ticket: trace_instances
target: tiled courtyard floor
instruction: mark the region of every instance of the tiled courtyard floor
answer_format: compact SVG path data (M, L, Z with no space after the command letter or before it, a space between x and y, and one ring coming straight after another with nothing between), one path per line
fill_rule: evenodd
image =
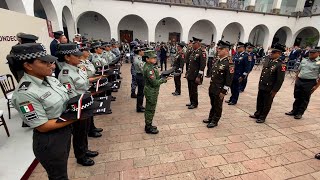
M297 179L301 180L320 179L320 161L313 158L314 154L320 152L320 89L314 93L307 111L301 120L296 120L283 114L291 109L293 98L293 89L292 78L288 75L280 91L275 99L270 113L265 124L257 124L247 116L255 111L258 80L261 70L255 70L250 74L247 88L245 92L240 94L240 98L237 106L229 106L224 103L223 116L218 127L213 129L207 129L201 120L207 118L210 107L208 93L209 79L205 79L203 85L199 87L199 108L189 111L184 104L188 103L187 84L185 79L182 80L182 95L174 98L171 94L174 90L174 83L173 79L161 86L157 109L154 121L160 131L159 135L148 135L144 133L144 115L135 112L136 99L130 99L130 85L131 77L129 64L124 64L122 70L122 88L115 94L117 101L112 103L113 114L95 118L97 126L104 129L102 137L95 139L89 138L90 149L99 151L100 155L94 159L96 163L93 167L84 167L77 165L74 156L73 150L70 151L69 168L68 174L70 179L83 180L122 180L143 179L166 180L200 180L229 179L238 180ZM47 179L43 168L39 164L29 179Z

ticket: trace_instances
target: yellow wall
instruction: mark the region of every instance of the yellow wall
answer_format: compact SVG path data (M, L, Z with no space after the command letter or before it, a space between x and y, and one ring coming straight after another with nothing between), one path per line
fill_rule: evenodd
M47 27L46 20L11 11L0 8L0 75L7 74L11 74L7 64L6 56L10 51L13 45L17 44L17 41L8 41L3 39L3 36L13 36L9 39L16 39L15 36L17 33L21 32L33 34L39 37L39 40L36 42L43 43L49 54L50 50L49 45L52 40L49 36ZM0 97L4 97L2 93L0 93Z

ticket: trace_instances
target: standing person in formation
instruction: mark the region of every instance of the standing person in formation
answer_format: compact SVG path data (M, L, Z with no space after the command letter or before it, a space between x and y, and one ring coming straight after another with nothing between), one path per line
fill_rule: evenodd
M240 84L240 92L244 92L245 89L247 84L248 77L254 66L256 61L256 54L254 51L253 53L254 45L249 42L246 43L246 48L248 56L249 65L249 69L247 77L244 79L243 80Z
M229 89L230 89L233 79L234 69L234 65L231 59L228 58L230 47L231 49L231 44L227 42L220 41L219 40L217 54L218 52L218 58L215 62L212 67L212 72L209 90L209 95L211 104L211 108L208 119L203 120L204 123L207 123L207 128L212 128L217 126L222 114L222 109L224 96L227 94Z
M181 75L183 72L183 67L185 59L185 55L183 51L184 46L185 48L185 43L181 42L183 43L179 43L177 47L178 50L177 55L175 58L173 66L175 69L174 81L175 83L175 92L171 93L175 96L177 96L181 94Z
M314 92L320 85L319 76L320 78L320 67L319 48L315 49L309 50L309 57L305 59L302 60L300 65L299 67L299 71L297 74L295 83L294 94L295 101L294 101L292 110L289 112L284 114L291 116L294 116L295 119L301 119L304 113L308 106L310 100L311 94L315 93Z
M234 73L232 85L231 90L231 95L230 99L225 102L229 104L227 105L233 105L237 104L237 103L239 96L240 91L239 87L242 82L247 76L250 68L250 64L248 60L248 55L245 51L245 44L241 42L238 42L237 48L237 52L235 56L233 56L233 61L235 65L235 73Z
M87 74L77 66L80 64L80 57L84 54L77 48L77 44L60 44L58 47L58 51L59 61L65 61L64 66L63 66L59 75L59 80L68 90L69 97L72 98L76 96L84 93L89 90L89 80ZM92 151L88 150L88 123L90 123L90 118L73 123L73 143L74 153L78 164L85 166L90 166L94 165L94 161L90 158L97 156L99 153L96 151Z
M185 61L186 71L186 73L189 67L189 58L193 51L193 40L190 40L187 47L186 52ZM184 78L186 78L185 76Z
M29 43L18 45L12 47L12 53L15 57L14 62L15 66L20 68L25 72L19 83L18 88L14 91L12 99L12 104L19 114L23 121L33 129L33 151L36 158L41 164L47 172L49 180L68 180L67 166L71 142L71 128L70 124L76 122L75 120L69 119L65 122L57 123L57 120L62 117L67 105L69 98L67 90L58 80L51 76L52 74L52 66L57 58L49 55L43 45L39 43Z
M136 80L138 88L137 98L136 109L137 112L145 112L145 108L143 106L144 94L143 90L144 92L145 81L143 75L143 68L145 64L146 63L142 61L142 57L144 54L144 52L142 48L138 47L136 47L134 51L135 55L133 64L134 66L134 70L136 74Z
M205 77L210 78L211 76L212 71L211 73L212 68L213 60L216 53L215 50L215 42L212 42L209 49L208 50L208 55L207 68L207 72Z
M206 64L206 52L201 50L201 41L203 40L193 37L193 43L194 41L193 47L193 51L189 57L189 65L188 69L186 73L186 77L188 81L188 86L190 103L185 105L188 106L188 109L193 109L198 107L198 85L201 85L203 80L204 71Z
M282 45L277 43L273 45L271 52L270 59L264 63L259 82L259 89L257 98L256 111L253 115L248 116L255 119L256 119L256 123L264 123L269 112L271 108L273 100L275 96L280 89L283 83L285 76L286 68L286 64L280 60L280 58L282 54L285 50L285 46Z
M145 118L145 132L148 134L156 134L160 131L158 131L156 126L152 126L152 123L154 115L160 88L160 85L167 82L167 79L161 79L159 73L158 68L154 66L156 62L156 58L157 56L155 52L156 51L149 50L144 52L144 54L143 58L146 62L143 69L143 76L145 80L145 86L144 91L146 99Z

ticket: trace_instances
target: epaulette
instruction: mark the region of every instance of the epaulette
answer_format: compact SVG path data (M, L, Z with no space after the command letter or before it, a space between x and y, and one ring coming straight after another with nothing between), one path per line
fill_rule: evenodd
M27 81L22 83L21 84L19 87L18 91L24 90L25 91L28 89L31 83L32 82Z
M69 70L67 69L63 69L62 72L63 75L68 75L69 74Z

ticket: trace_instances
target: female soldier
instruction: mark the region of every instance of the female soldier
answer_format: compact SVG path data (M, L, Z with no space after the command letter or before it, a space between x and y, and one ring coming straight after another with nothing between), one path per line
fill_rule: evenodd
M17 45L12 47L12 52L16 58L15 59L15 66L20 67L24 74L20 81L18 89L13 93L12 102L13 105L25 123L34 129L33 140L33 150L36 157L48 173L48 178L51 180L68 180L67 169L67 163L70 149L71 137L71 128L69 125L76 121L72 120L66 122L56 123L57 120L65 110L67 102L69 99L67 91L58 80L53 77L49 77L52 75L52 63L55 63L56 58L47 54L43 45L39 43L26 43L28 44Z
M91 44L92 49L90 51L92 54L92 63L95 67L99 67L103 66L108 65L107 61L103 58L101 57L103 52L103 49L100 48L102 47L100 42L96 42Z
M82 44L80 48L81 53L82 51L82 55L80 58L80 63L78 66L81 70L85 71L89 79L89 82L91 82L99 79L102 76L95 76L95 72L96 72L94 65L88 60L90 54L89 49L85 44ZM101 128L96 128L94 124L94 120L93 117L92 117L89 122L88 136L91 137L100 137L103 135L99 132L101 132L104 130Z
M77 48L77 44L60 44L58 47L58 61L65 62L58 77L59 81L68 89L69 97L71 98L84 93L88 91L89 87L89 81L88 77L85 72L77 67L80 63L80 56L82 56L82 52ZM90 119L86 120L78 121L73 124L73 144L75 156L78 164L85 166L90 166L94 165L94 161L88 157L94 157L98 155L98 152L94 151L88 151L88 141L87 137L88 133L88 124Z

